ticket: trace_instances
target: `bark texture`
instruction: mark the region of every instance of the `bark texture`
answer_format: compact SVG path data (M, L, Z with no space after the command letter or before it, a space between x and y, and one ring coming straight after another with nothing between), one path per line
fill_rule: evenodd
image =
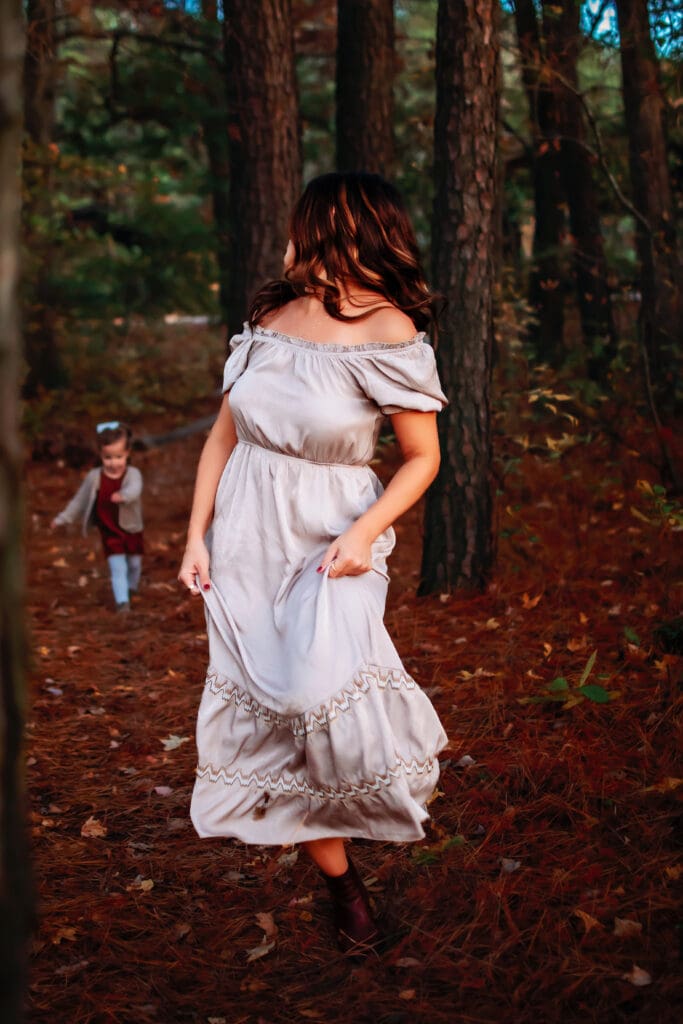
M25 199L24 212L24 232L32 287L25 301L24 331L26 355L29 369L25 386L27 394L34 394L39 387L56 388L65 384L65 374L59 350L56 312L59 300L53 281L54 256L49 235L54 159L52 144L55 121L55 94L57 78L55 0L26 0L27 36L24 69L24 104L25 146L23 170Z
M458 587L482 588L488 577L493 559L490 424L490 375L493 338L493 306L495 239L495 201L498 101L498 41L496 0L440 0L438 11L436 73L437 95L435 133L435 190L433 236L434 283L448 300L436 356L449 405L438 420L443 462L438 476L427 497L421 593L453 590Z
M651 37L646 0L616 0L621 43L622 85L626 125L629 141L631 185L634 203L646 222L637 224L637 241L642 295L639 319L639 327L648 363L649 375L659 398L669 405L675 383L672 362L675 350L683 335L683 306L681 292L681 272L678 258L674 208L667 156L666 108L660 82L659 69Z
M593 177L592 159L587 151L577 69L580 38L580 0L565 0L560 4L543 0L543 25L546 44L546 58L552 93L549 131L552 146L559 140L559 161L560 181L568 202L573 251L574 274L583 334L588 354L588 365L593 377L606 379L609 363L616 354L617 342L607 278L607 268L601 231L599 205Z
M301 189L301 154L290 0L223 0L230 169L230 228L229 331L241 328L252 293L267 280L281 276L283 255L287 244L289 215Z
M21 531L20 513L21 445L19 434L18 390L20 358L20 339L17 294L19 258L19 178L22 112L22 63L24 55L24 36L21 0L6 0L0 6L0 1019L8 1024L16 1024L20 1020L25 978L25 947L29 924L29 891L27 853L23 825L23 787L21 749L25 650L22 621L22 575L19 551Z
M395 64L393 0L338 0L336 107L337 166L339 170L368 171L391 177L394 157L393 122L393 85Z

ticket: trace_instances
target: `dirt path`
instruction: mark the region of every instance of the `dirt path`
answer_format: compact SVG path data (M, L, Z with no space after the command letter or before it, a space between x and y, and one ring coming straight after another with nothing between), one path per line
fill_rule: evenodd
M675 834L680 777L680 702L674 682L681 660L654 646L655 627L678 613L671 534L634 518L628 510L639 466L625 466L598 441L552 462L527 454L499 502L500 551L496 577L485 596L417 601L413 593L419 548L417 512L401 523L387 621L408 668L431 694L451 737L428 839L412 847L357 843L356 857L388 922L393 944L378 960L353 968L334 949L324 896L313 868L296 852L196 839L187 816L194 764L193 729L207 655L202 605L180 593L175 577L200 437L135 456L146 480L145 586L127 618L111 613L106 568L96 541L50 534L45 526L79 480L79 472L39 463L29 467L29 614L35 651L28 736L31 822L40 923L33 947L29 1019L36 1024L286 1024L304 1021L447 1024L586 1022L664 1024L680 1020L676 1004L678 948L675 896L681 873ZM561 676L574 691L592 651L598 652L590 680L621 695L608 704L518 703Z

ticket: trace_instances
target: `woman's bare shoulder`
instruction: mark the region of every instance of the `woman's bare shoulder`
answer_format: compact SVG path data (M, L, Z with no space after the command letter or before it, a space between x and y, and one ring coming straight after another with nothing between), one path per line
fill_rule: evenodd
M372 340L378 343L395 344L410 340L416 333L416 328L414 322L407 314L395 307L387 305L381 307L366 320L368 334L372 336Z

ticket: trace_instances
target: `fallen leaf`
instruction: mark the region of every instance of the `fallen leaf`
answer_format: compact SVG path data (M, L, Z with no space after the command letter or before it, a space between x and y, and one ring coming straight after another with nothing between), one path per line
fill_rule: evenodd
M169 751L176 749L184 743L189 742L190 738L188 737L182 737L175 734L170 734L167 738L159 740L164 745L164 750Z
M476 760L469 755L465 755L456 762L455 767L458 768L465 768L476 764Z
M76 927L61 927L55 934L52 939L52 943L55 945L59 945L63 941L67 941L72 942L76 940L77 932Z
M81 836L88 838L101 838L107 835L107 828L93 816L91 815L81 827Z
M494 631L500 628L500 622L495 618L489 618L486 622L484 628L489 631Z
M652 977L647 971L634 964L630 972L622 975L622 979L629 982L635 986L640 987L646 986L652 984Z
M263 942L259 945L247 951L247 962L252 962L266 956L275 946L274 940L269 942Z
M154 881L150 879L145 879L140 882L139 887L143 892L147 892L151 890L154 886Z
M407 989L399 992L399 998L405 1001L410 1001L414 999L416 994L416 989Z
M422 962L417 959L412 957L404 957L396 960L395 966L402 968L417 967L422 966Z
M79 973L89 965L89 960L82 960L77 962L63 966L55 970L55 975L62 977L71 977Z
M284 867L291 867L296 863L299 855L297 849L293 849L290 851L284 852L277 858L277 862Z
M274 921L272 914L268 912L260 912L255 915L256 923L264 930L265 939L274 939L278 932L278 928Z
M623 938L638 936L642 933L642 924L638 922L628 919L623 919L615 916L614 923L614 930L613 934L618 937Z
M673 866L665 867L664 871L667 877L673 881L675 881L679 879L683 873L683 865L678 864Z
M666 777L659 782L651 786L644 788L641 792L657 792L664 793L673 791L683 784L683 779L671 777Z
M519 869L521 865L522 861L506 858L500 858L501 869L504 874L510 874Z
M572 652L576 652L584 650L588 645L587 638L584 636L580 638L571 638L567 641L566 648Z
M572 914L578 917L584 925L585 929L585 934L587 934L595 927L602 928L602 925L599 920L581 909L575 909Z
M540 601L542 597L542 593L538 594L536 597L532 598L529 597L528 593L524 592L522 599L522 605L525 610L529 610L533 609L537 606Z
M162 785L154 787L154 792L163 797L169 796L175 791L170 787L165 785Z

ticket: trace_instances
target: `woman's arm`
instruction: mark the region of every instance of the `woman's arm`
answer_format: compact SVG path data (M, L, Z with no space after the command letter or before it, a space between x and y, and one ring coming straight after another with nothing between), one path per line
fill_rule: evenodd
M209 557L204 538L214 514L214 504L219 481L229 457L237 442L237 436L227 394L223 400L218 416L207 438L199 460L188 530L187 543L178 578L192 593L196 592L195 579L198 575L202 589L209 589Z
M334 576L360 575L372 568L371 546L374 540L421 497L438 473L440 457L435 413L405 411L391 416L392 426L400 447L404 461L378 500L346 531L331 544L324 556L319 571L323 570L334 561Z

